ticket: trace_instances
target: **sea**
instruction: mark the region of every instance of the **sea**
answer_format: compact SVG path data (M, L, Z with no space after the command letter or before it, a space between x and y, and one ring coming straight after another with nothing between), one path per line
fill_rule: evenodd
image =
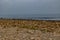
M0 15L0 18L4 18L13 19L26 19L39 20L60 20L60 16L56 14L57 15L53 14L55 15L51 14L42 14L44 15L38 14L23 14L19 15L15 14L17 15Z

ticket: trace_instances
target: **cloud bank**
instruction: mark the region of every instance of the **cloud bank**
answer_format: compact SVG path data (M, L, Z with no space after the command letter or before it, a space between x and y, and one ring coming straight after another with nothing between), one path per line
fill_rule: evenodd
M48 14L60 14L60 0L0 0L0 15L20 15L33 14L41 14L39 15L43 14L41 15Z

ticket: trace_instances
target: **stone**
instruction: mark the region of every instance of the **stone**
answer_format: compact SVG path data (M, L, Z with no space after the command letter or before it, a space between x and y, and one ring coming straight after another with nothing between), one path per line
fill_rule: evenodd
M33 37L31 37L31 40L35 40L35 38Z

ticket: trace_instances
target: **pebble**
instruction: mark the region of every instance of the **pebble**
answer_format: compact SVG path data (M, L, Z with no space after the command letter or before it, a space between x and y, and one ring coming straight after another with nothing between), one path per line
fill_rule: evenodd
M28 34L29 33L33 34L34 32L34 30L28 30Z
M33 37L31 37L31 40L35 40L35 38Z
M0 30L0 40L5 40L6 37L6 40L10 39L9 40L11 40L15 38L15 40L40 40L41 39L41 40L52 40L55 39L56 40L56 39L59 39L60 40L60 36L58 35L58 37L52 37L53 35L49 33L42 33L39 30L30 30L30 29L27 29L25 30L25 29L21 29L21 30L19 30L18 34L16 33L16 31L15 31L17 29L17 27L14 27L14 28L13 27L8 27L8 28L2 29L0 26L1 30ZM54 35L57 36L57 34ZM17 36L15 37L15 35ZM53 38L53 39L50 39ZM7 32L7 31L9 31ZM2 32L4 32L2 33ZM21 32L22 31L22 32ZM52 35L52 36L51 36ZM50 37L51 37L51 38Z
M2 37L0 34L0 39Z

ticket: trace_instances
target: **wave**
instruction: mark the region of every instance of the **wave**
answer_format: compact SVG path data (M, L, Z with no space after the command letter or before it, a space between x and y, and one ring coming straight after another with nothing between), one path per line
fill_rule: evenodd
M12 19L10 18L15 19L27 19L38 20L60 20L60 17L9 17L11 18L7 17L9 18L5 17L8 19ZM0 19L4 19L6 18L2 18Z
M28 19L39 20L60 20L60 17L27 17L25 18L21 18L24 19Z

